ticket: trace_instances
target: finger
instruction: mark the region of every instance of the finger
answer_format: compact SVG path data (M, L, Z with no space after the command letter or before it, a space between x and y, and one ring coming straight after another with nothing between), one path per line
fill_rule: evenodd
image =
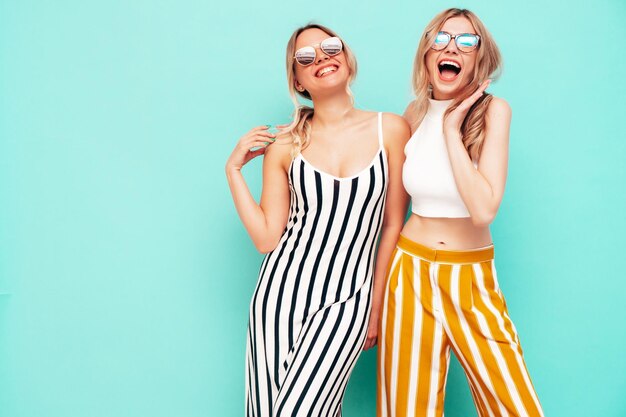
M276 140L276 135L270 133L264 132L258 132L258 133L245 136L241 139L240 143L242 147L250 147L249 145L252 143L261 141L262 142L272 142Z
M261 131L257 132L253 135L250 136L251 138L256 137L260 137L273 138L277 135L275 134L270 132L264 131Z
M488 79L482 83L481 84L478 88L477 90L472 96L474 99L474 101L478 100L484 93L486 89L487 89L491 82L492 81Z
M252 159L265 153L266 148L264 147L263 147L254 151L250 151L250 159Z
M255 143L259 143L270 144L274 142L275 142L276 139L272 137L270 137L258 136L249 141L248 144Z
M257 126L249 130L242 138L248 137L258 133L260 132L267 131L270 127L270 125L259 125L261 126Z
M240 144L247 140L248 140L256 135L256 134L267 131L268 128L266 124L262 126L258 126L254 128L253 128L247 132L239 138L239 142Z
M272 125L267 125L263 125L257 126L251 129L249 132L258 131L268 130L271 126Z
M268 145L274 142L270 141L258 140L260 141L255 141L250 143L246 145L246 148L251 151L255 148L261 147L266 148L264 147L270 146Z
M270 140L270 142L262 140L255 140L257 141L245 142L240 144L238 150L243 153L247 153L261 147L264 148L270 143L272 143Z
M364 350L368 350L375 346L376 342L376 338L375 337L373 338L369 338L367 339L365 344L364 345Z
M483 96L484 92L490 84L491 80L489 79L480 84L480 85L476 91L459 105L460 110L463 111L467 110L479 99Z

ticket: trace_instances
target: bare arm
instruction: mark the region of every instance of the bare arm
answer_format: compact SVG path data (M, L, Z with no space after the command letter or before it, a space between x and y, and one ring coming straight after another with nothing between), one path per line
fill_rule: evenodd
M267 127L263 126L253 129L241 138L226 164L226 175L236 209L257 250L263 253L269 252L276 247L287 222L289 209L290 195L286 166L289 155L289 146L285 144L288 140L281 138L274 143L275 136L267 132ZM264 153L263 170L263 180L261 200L259 205L253 198L241 172L241 168L253 158ZM249 151L254 147L261 147L255 151Z
M378 326L384 291L388 266L392 253L396 246L398 238L404 224L408 203L408 198L402 182L402 169L405 158L404 148L410 136L410 129L408 124L401 116L386 114L383 119L384 139L388 159L389 173L389 180L381 235L376 257L371 311L367 339L363 349L369 349L377 343Z
M509 131L511 116L511 110L506 101L494 97L488 107L485 137L479 164L478 171L474 166L461 140L460 123L456 126L444 126L444 134L455 181L460 194L469 212L473 223L478 226L487 226L493 221L496 215L504 193L508 166ZM486 86L481 86L477 92L481 93L468 105L471 105L479 97ZM464 102L454 113L463 106ZM466 100L472 100L474 96ZM463 117L467 113L466 109ZM453 117L452 113L449 118Z

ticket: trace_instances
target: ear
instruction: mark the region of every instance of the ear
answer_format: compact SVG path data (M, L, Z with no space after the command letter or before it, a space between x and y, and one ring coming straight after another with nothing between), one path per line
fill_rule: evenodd
M294 84L295 85L295 89L300 92L304 92L305 90L303 86L296 80Z

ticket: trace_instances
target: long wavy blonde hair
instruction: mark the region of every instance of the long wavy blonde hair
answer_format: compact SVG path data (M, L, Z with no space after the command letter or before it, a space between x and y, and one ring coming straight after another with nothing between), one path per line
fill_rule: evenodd
M306 99L311 100L309 92L305 90L301 92L295 89L295 84L296 80L295 71L295 65L299 65L295 62L296 41L299 35L306 30L311 29L319 29L326 33L331 37L338 37L341 39L337 33L322 25L318 24L308 24L295 30L289 40L286 49L286 69L289 92L295 107L292 123L283 132L290 134L292 138L292 148L291 153L292 157L296 157L309 143L311 126L311 122L314 112L314 107L303 105L299 102L298 95ZM342 39L344 53L349 72L349 77L346 89L353 102L353 96L350 89L351 82L355 79L357 71L357 64L356 59L351 50Z
M415 126L419 125L428 110L428 99L432 94L426 62L426 55L434 42L435 36L441 29L447 20L454 17L465 17L470 21L480 38L474 71L468 83L461 91L444 114L444 118L477 89L480 83L490 78L496 78L500 75L502 63L500 52L492 36L477 16L467 9L450 8L438 14L426 27L420 41L415 57L412 83L415 96ZM478 161L482 148L486 123L486 111L493 97L489 94L484 94L469 110L461 126L461 132L464 145L473 161Z

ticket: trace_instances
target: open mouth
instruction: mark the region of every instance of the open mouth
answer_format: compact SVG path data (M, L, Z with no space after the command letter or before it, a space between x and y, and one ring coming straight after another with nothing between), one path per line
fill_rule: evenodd
M316 77L320 78L326 76L335 72L339 69L336 65L330 65L325 67L324 67L317 71L315 75Z
M445 81L452 81L457 78L461 71L461 66L458 62L450 60L443 60L438 63L438 67L440 78Z

